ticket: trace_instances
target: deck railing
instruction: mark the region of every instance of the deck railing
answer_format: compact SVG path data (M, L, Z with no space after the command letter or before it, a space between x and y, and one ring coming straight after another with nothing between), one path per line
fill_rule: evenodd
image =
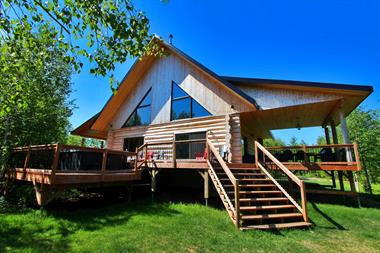
M295 175L282 163L278 159L259 143L255 140L255 158L257 167L269 178L271 179L282 192L295 206L303 215L304 221L308 221L307 210L306 192L305 187L304 181L300 179ZM300 204L296 201L298 200Z
M44 171L51 176L51 180L54 181L54 175L57 173L71 172L69 173L98 173L102 175L115 172L132 172L140 169L141 166L136 152L127 152L116 150L96 148L59 144L50 144L48 145L37 145L25 147L14 148L11 153L10 163L10 167L18 171L22 170L25 176L28 169L36 169Z
M143 145L144 147L138 154L139 158L145 157L147 162L164 163L172 163L175 169L178 161L206 161L206 139L191 139L189 140L178 140L162 142L148 142Z
M265 147L278 160L284 164L289 165L290 170L291 169L295 168L296 164L304 164L320 166L333 170L338 170L339 168L353 170L360 170L360 160L357 145L356 143L352 144L332 144L309 146L293 146L271 147Z

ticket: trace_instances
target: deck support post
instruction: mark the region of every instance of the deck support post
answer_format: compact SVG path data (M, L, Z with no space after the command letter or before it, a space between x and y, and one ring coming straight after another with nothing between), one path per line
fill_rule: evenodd
M42 208L52 201L55 198L63 192L63 189L57 188L59 189L54 189L49 186L45 184L40 184L36 183L33 179L33 184L35 192L37 203L41 208Z
M329 129L328 126L323 126L325 134L325 138L326 142L327 145L331 144L330 137ZM332 171L331 172L332 188L336 188L335 173L336 172Z
M208 171L206 168L205 170L201 171L203 170L198 170L198 172L202 177L204 181L204 195L205 203L206 207L208 207L209 191L209 176Z
M344 144L351 144L349 136L349 131L348 131L346 119L343 111L340 108L339 113L339 117L341 125L343 140ZM358 179L356 174L355 174L351 171L347 171L347 173L350 185L351 191L359 193L359 184ZM352 154L350 149L346 148L346 156L347 162L352 162L353 160ZM359 194L357 198L358 205L359 207L361 206Z
M333 144L338 144L338 139L335 122L333 121L331 121L331 130L333 142ZM346 190L344 188L343 174L343 171L338 171L338 177L340 189L342 191ZM335 150L336 157L338 161L340 160L339 153L339 149L337 148L335 148L334 152Z
M157 169L152 169L150 170L151 178L151 189L152 197L152 201L154 201L154 197L156 190L157 180L156 182L156 177L159 172L159 170Z
M330 144L330 138L328 126L324 126L323 129L324 127L325 136L326 144Z
M340 188L341 191L345 191L343 177L343 171L338 171L338 176Z
M339 116L341 124L342 133L343 139L344 144L350 144L349 132L348 131L346 120L344 113L342 110L339 110ZM350 183L350 187L352 192L358 192L355 181L358 179L355 180L356 176L357 175L354 175L352 171L348 171L347 174L348 174L348 178ZM346 149L346 156L347 162L352 162L353 160L351 151L348 149Z
M332 186L332 188L336 188L335 172L336 171L331 171Z

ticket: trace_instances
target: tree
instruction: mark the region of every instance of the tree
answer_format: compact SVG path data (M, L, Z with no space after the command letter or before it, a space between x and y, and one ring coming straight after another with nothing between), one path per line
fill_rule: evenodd
M317 139L316 143L318 144L316 145L325 145L326 144L326 140L324 136L319 136Z
M367 110L362 107L360 107L351 113L347 119L347 124L349 131L350 138L352 142L357 142L362 164L363 169L367 169L370 174L370 178L375 182L380 182L380 110Z
M61 142L65 140L70 126L68 119L72 112L73 102L68 100L71 90L71 81L72 66L64 61L65 51L59 48L52 38L50 37L52 30L46 26L40 28L38 32L30 34L21 41L15 37L9 37L0 41L0 131L1 141L0 145L1 165L5 164L6 157L10 148L14 146L22 146L32 144L43 144L55 142Z
M22 42L29 37L30 30L34 32L41 26L47 26L51 31L51 39L64 53L63 60L73 65L78 72L83 65L83 57L94 63L90 70L92 74L110 77L111 88L113 88L113 74L109 72L114 70L116 64L125 62L128 58L141 57L145 54L154 55L161 55L164 51L155 43L151 43L153 35L149 34L149 20L144 13L136 9L130 0L85 1L79 0L49 0L45 1L37 0L5 0L0 2L0 39L6 39L13 38Z
M296 137L295 136L291 137L291 138L289 142L289 145L292 146L299 146L299 144Z
M285 142L281 139L275 138L273 139L264 139L263 142L264 146L267 147L274 147L285 146Z
M97 139L91 138L85 138L75 135L69 135L66 140L65 143L69 145L80 146L82 145L86 147L92 147L101 148L102 146L102 141Z

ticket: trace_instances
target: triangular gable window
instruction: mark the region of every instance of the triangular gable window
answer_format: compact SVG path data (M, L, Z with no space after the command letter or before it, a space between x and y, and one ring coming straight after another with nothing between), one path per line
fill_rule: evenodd
M149 89L147 93L145 95L140 103L127 120L122 127L124 128L127 127L138 126L145 125L149 125L151 122L151 89Z
M211 115L206 109L195 100L191 97L177 84L173 80L172 84L172 88L171 111L171 120L174 120L188 118L193 118L207 116Z

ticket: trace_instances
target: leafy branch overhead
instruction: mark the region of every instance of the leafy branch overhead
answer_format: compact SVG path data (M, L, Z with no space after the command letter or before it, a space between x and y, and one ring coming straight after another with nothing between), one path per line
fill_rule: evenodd
M149 32L149 21L144 13L136 9L130 0L98 0L94 1L72 0L51 0L42 2L38 0L6 0L0 2L0 39L11 37L22 40L28 37L42 25L49 26L51 33L51 38L58 47L66 52L65 61L73 65L76 71L80 71L83 66L83 56L91 62L90 74L110 77L111 87L114 89L113 74L109 74L115 69L116 64L125 62L129 58L141 58L144 54L153 55L163 55L163 49L159 47L157 43L150 43L153 37Z

